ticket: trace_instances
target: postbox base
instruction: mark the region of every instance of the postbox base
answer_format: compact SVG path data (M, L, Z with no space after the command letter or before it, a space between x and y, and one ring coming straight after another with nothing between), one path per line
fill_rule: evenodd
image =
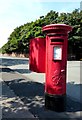
M45 93L45 108L51 110L58 112L62 112L66 111L66 95L52 95Z

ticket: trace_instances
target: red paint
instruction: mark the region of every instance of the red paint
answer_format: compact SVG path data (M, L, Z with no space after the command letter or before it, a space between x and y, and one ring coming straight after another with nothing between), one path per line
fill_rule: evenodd
M52 24L50 25L45 26L42 28L43 32L45 32L47 34L46 37L46 78L45 89L45 93L47 93L53 95L61 95L66 94L66 72L67 56L67 48L68 34L68 30L69 32L72 28L70 26L63 24ZM59 58L55 59L54 59L53 55L54 53L53 51L54 47L58 47L60 46L62 54L60 56L60 60Z
M45 47L46 49L45 41L46 43L45 38L34 38L30 40L30 65L29 63L30 67L30 70L36 72L41 73L45 73Z

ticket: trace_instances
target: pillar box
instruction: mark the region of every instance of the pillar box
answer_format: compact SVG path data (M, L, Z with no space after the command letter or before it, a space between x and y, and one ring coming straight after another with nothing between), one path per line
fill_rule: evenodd
M45 38L34 38L30 40L30 49L29 62L29 69L34 72L41 73L45 73L45 57L46 47L46 43Z
M43 32L46 33L46 74L45 91L45 106L48 110L49 109L60 112L65 111L66 105L66 72L67 56L67 50L68 36L68 32L72 30L72 27L64 24L50 24L52 25L47 25L42 28Z

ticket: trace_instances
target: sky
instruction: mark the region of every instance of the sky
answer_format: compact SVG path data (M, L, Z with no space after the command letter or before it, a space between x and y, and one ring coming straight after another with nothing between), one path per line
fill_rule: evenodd
M81 0L74 0L74 2L71 0L0 0L0 49L8 40L8 38L15 28L28 22L34 21L40 17L40 16L44 16L49 12L51 11L49 10L53 10L61 13L62 12L71 12L75 9L81 8L80 7L81 5L80 4Z

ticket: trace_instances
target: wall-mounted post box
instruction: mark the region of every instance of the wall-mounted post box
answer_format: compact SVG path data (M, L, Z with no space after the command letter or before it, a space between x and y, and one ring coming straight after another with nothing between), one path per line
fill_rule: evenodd
M45 73L45 59L46 47L46 43L45 38L34 38L30 40L30 49L29 62L29 69L34 72L41 73Z
M46 74L45 91L45 107L52 110L61 112L64 111L65 111L66 105L66 72L67 56L67 50L68 36L68 32L72 30L72 27L64 24L52 24L50 25L44 26L42 29L45 34L46 32Z

